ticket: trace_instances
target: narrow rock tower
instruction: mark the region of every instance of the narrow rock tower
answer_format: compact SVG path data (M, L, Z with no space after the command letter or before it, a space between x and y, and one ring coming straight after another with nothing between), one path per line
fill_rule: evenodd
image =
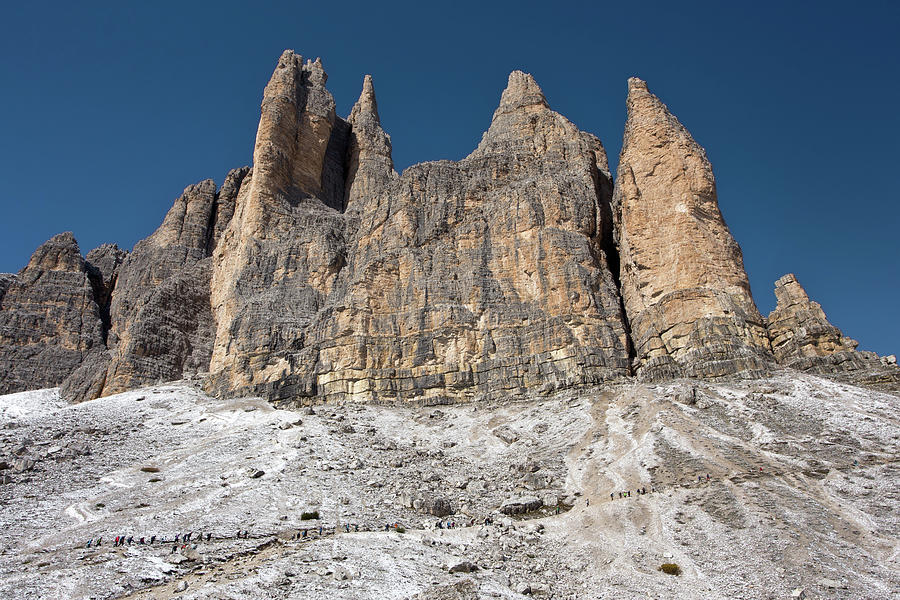
M640 377L651 378L674 376L720 376L742 371L763 370L772 359L764 321L753 302L740 251L725 223L718 207L713 173L705 152L659 99L649 92L645 82L631 77L627 102L628 114L613 201L614 220L620 256L620 277L625 310L630 323L635 352L634 369Z

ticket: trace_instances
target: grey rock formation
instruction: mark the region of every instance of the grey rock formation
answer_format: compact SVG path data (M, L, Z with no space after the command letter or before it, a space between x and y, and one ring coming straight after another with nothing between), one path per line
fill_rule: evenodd
M253 175L242 188L233 217L213 255L211 300L217 328L210 370L213 374L209 387L220 392L242 393L251 391L271 396L315 395L315 380L298 375L298 371L313 372L317 360L316 349L307 342L307 329L313 318L323 307L339 272L346 265L345 220L340 210L344 202L343 176L348 140L348 124L335 116L333 99L325 87L326 76L320 61L307 61L290 51L284 52L265 90L254 154Z
M753 302L739 247L732 237L718 208L714 174L704 151L658 98L650 93L642 80L629 79L628 114L613 203L617 239L621 263L621 288L635 350L636 374L649 378L679 376L709 377L765 370L772 359L764 321Z
M113 245L100 246L83 259L70 233L45 243L19 276L0 275L0 367L6 367L0 392L61 384L63 398L83 400L208 371L205 388L220 395L261 395L288 405L308 400L439 403L540 394L637 375L642 378L754 376L777 364L821 372L874 373L893 382L891 366L870 353L857 352L792 279L778 282L779 305L767 324L754 305L739 249L719 212L712 169L703 149L641 80L629 79L628 118L614 193L603 144L552 110L532 76L514 71L478 147L463 160L422 163L397 174L391 156L391 140L381 125L372 77L365 76L361 94L346 120L337 116L322 63L285 51L265 89L252 167L232 170L219 190L211 179L185 188L157 230L128 253ZM542 490L549 482L542 475L528 476L525 487ZM496 433L512 445L517 432Z
M794 274L786 274L775 282L776 308L768 316L768 330L774 355L780 364L804 371L828 375L841 375L863 383L874 383L895 384L900 383L900 369L871 352L857 350L858 342L843 335L841 331L830 323L820 305L810 299Z
M7 279L7 288L0 301L0 393L55 386L76 369L90 350L103 347L103 329L100 309L95 300L88 269L73 235L68 232L53 237L36 250L27 265L14 280Z
M210 255L231 218L241 184L250 171L247 167L230 171L218 192L213 181L207 180L188 187L175 202L157 231L137 244L133 252L126 257L116 248L102 247L92 252L90 262L100 274L97 288L105 293L110 289L107 347L91 355L62 387L61 394L70 400L83 400L110 394L157 381L174 379L208 370L214 327L209 303Z
M337 122L318 64L285 54L266 90L256 149L253 181L215 255L212 297L218 323L210 388L220 393L256 393L277 398L312 396L329 399L442 401L520 393L602 381L628 374L627 339L619 299L604 249L611 247L609 212L609 172L601 143L552 111L531 75L513 72L490 127L478 148L463 161L426 163L410 168L399 178L392 170L389 138L380 127L372 83L368 77L349 119L347 213L337 212L321 184L328 158L325 143L299 152L294 140L304 138L304 124L317 123L323 138Z
M11 284L16 281L16 275L9 273L0 273L0 302L2 302L3 297Z

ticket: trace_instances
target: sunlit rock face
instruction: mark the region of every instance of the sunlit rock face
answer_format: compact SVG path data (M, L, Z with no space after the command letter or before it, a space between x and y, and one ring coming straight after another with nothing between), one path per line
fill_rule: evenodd
M857 350L858 342L843 335L840 329L830 323L819 303L812 301L794 274L786 274L775 282L776 308L768 316L768 330L774 354L780 364L804 371L822 374L845 374L857 382L892 386L900 381L895 356L881 358L873 352Z
M599 141L549 109L542 92L530 75L514 71L489 128L477 150L460 162L442 161L414 166L399 176L393 171L389 139L380 126L372 81L368 78L346 126L335 117L319 66L286 54L267 88L258 137L253 179L216 254L212 294L219 325L211 368L213 390L232 393L258 392L275 397L312 396L361 400L458 400L603 381L628 374L627 339L619 299L604 249L611 245L609 210L610 183L605 153ZM328 147L346 143L345 213L338 210L323 184L329 173ZM304 138L304 123L319 123L322 140L327 130L332 139L299 153L295 141ZM311 106L310 97L326 98Z
M658 98L649 92L643 80L629 79L628 114L613 203L618 247L621 260L621 288L635 350L635 371L641 377L696 376L720 376L739 372L764 370L772 360L765 324L753 301L739 246L732 237L719 210L713 171L704 151Z
M154 383L199 376L208 391L222 396L257 395L284 402L333 401L439 403L536 395L636 376L642 379L750 377L784 366L897 387L900 373L893 361L855 350L791 276L777 282L778 307L766 321L754 305L739 249L719 211L712 168L704 151L641 79L629 79L627 122L614 190L602 142L552 110L533 76L514 70L478 147L463 160L420 163L399 174L394 170L391 138L381 126L374 82L367 74L359 98L346 119L337 116L322 64L285 51L264 91L252 165L229 172L220 188L210 179L187 187L175 201L158 229L128 252L106 243L82 257L72 234L61 234L42 245L19 275L0 274L0 393L59 385L62 398L78 402Z

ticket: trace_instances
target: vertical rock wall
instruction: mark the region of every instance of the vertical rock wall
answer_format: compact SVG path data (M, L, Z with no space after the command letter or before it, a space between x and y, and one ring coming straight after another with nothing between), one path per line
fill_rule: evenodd
M628 114L613 203L619 252L622 293L636 354L635 371L642 377L691 376L717 376L764 369L772 359L765 324L752 299L740 249L730 233L718 208L714 176L705 152L658 98L651 94L642 80L629 79Z
M858 352L790 275L777 282L778 306L766 323L753 303L740 252L719 211L713 172L702 148L640 79L629 80L628 117L614 194L603 144L552 110L532 76L514 71L478 147L463 160L421 163L399 174L393 168L390 138L381 126L373 81L368 75L347 121L337 117L322 64L285 51L265 89L252 167L232 170L219 190L210 179L188 187L172 206L161 226L130 253L106 244L82 259L72 234L62 234L43 244L18 276L0 275L0 393L60 384L63 397L81 400L208 371L207 389L223 395L259 394L274 400L407 401L435 403L508 397L603 382L635 374L644 378L754 375L776 363L822 373L865 373L866 381L897 383L900 370L871 353Z
M627 339L618 296L603 247L609 244L609 172L601 143L549 109L541 91L529 75L513 72L488 132L475 152L461 162L442 161L417 165L399 176L393 171L389 139L380 126L372 81L368 77L350 116L343 215L317 183L329 173L326 134L335 135L324 123L337 123L319 66L286 52L267 87L257 139L253 182L238 202L234 218L216 252L212 297L218 323L210 387L217 392L260 393L273 397L313 396L373 401L400 399L442 401L597 382L628 374ZM319 123L317 143L303 147L305 123ZM602 203L607 222L599 223Z
M339 273L346 263L343 207L345 190L335 184L338 173L342 183L348 133L347 124L335 116L333 96L325 89L326 76L320 61L303 63L303 58L288 50L284 52L265 90L255 148L253 175L241 190L230 226L224 232L214 253L211 300L217 326L211 364L210 388L220 392L257 390L265 394L269 384L286 388L284 393L312 393L315 381L297 371L310 372L317 360L316 350L306 343L308 325L322 307Z
M608 204L609 176L605 153L600 142L551 110L532 76L514 71L480 147L460 162L442 161L411 166L398 178L392 174L376 113L369 111L371 126L359 146L380 149L366 174L366 193L357 195L351 187L347 216L355 234L349 238L348 263L340 278L340 289L309 333L320 351L315 375L319 397L376 401L400 399L432 402L497 397L615 379L628 374L627 340L617 291L605 256L600 204ZM350 120L365 114L375 100L368 81Z
M0 394L23 390L57 386L79 366L86 355L93 349L103 347L103 328L100 310L95 298L86 263L72 234L67 232L57 235L40 246L33 254L28 264L8 286L0 301Z

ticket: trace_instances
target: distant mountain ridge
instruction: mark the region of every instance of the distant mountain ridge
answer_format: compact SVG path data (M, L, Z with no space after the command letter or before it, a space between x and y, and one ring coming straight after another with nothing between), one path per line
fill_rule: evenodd
M83 255L71 233L59 234L41 246L18 275L0 277L0 393L61 385L64 398L82 400L203 373L208 391L221 395L261 395L269 399L441 403L539 393L621 379L752 377L784 366L894 387L900 385L896 360L862 351L831 324L791 274L776 282L777 308L765 319L754 304L740 251L719 210L713 171L704 151L641 79L629 79L624 142L614 185L602 143L551 109L533 77L514 70L480 145L463 160L421 163L399 174L393 168L390 138L380 125L373 81L366 75L361 96L346 119L337 116L322 64L285 50L264 93L252 167L231 170L220 189L209 179L186 188L155 232L128 253L108 244Z

